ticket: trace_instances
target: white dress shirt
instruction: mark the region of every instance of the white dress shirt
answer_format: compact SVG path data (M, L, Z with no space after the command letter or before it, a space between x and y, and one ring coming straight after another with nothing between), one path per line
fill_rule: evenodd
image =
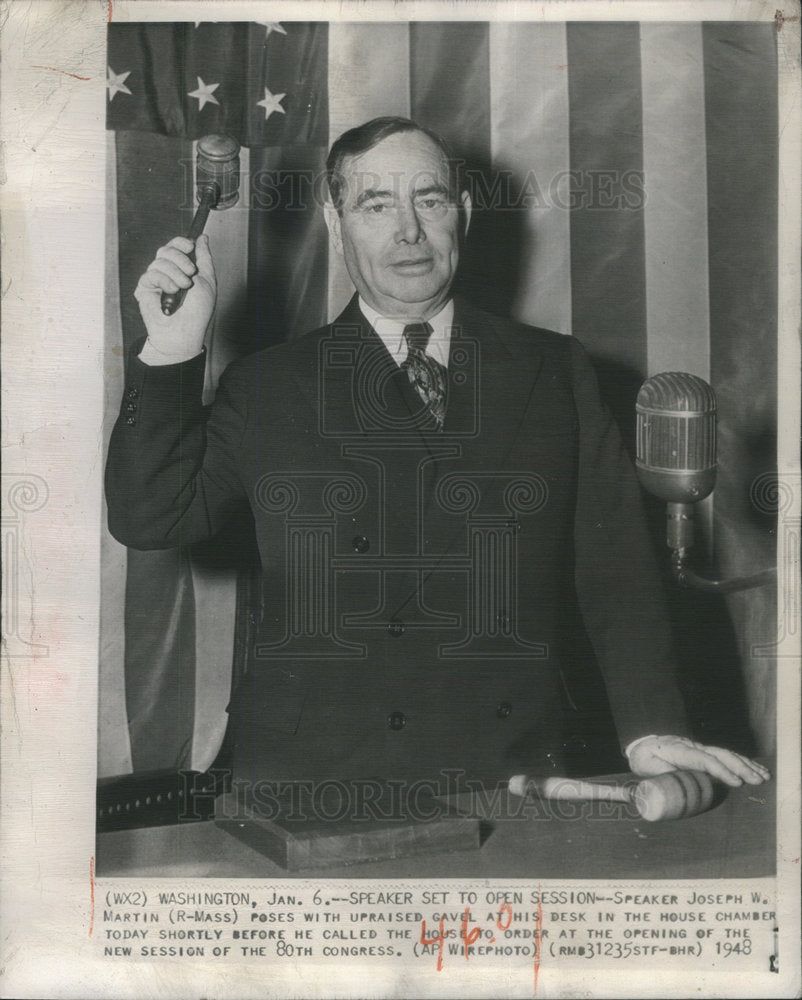
M400 367L407 358L408 346L403 333L406 323L400 320L382 316L369 306L360 295L359 300L360 310L376 332L393 358ZM454 312L453 300L449 300L439 313L427 321L432 328L425 353L447 369Z

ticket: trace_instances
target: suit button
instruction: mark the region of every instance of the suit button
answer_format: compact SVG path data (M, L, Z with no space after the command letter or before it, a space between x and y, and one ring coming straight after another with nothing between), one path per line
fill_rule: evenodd
M404 631L404 624L400 622L390 622L387 626L387 631L391 636L398 637L402 635Z
M137 403L128 403L125 408L127 413L135 413L137 410Z
M129 416L126 420L126 424L129 426L133 426L136 424L136 420L133 416Z
M139 394L139 390L134 386L129 386L126 394L128 399L134 399L138 398Z
M370 547L370 543L368 538L360 535L361 536L355 536L352 540L352 546L355 552L359 553L363 553L368 551Z
M496 710L496 714L499 719L505 719L509 717L512 712L512 705L508 702L505 701L498 704Z
M406 719L405 714L399 711L394 711L388 717L388 727L392 730L399 731L405 727Z

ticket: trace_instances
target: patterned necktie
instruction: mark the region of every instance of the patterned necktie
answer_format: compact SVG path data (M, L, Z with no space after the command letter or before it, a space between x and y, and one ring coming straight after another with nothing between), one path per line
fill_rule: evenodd
M406 371L410 382L426 405L426 409L436 421L438 431L443 429L445 415L447 382L445 370L441 364L424 352L432 331L430 323L421 323L406 325L403 332L408 346L408 355L401 368Z

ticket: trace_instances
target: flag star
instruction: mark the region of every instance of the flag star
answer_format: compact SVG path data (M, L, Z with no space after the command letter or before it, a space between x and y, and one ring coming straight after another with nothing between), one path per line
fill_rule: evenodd
M264 90L265 96L262 101L257 102L257 106L262 106L265 110L265 121L269 118L272 113L276 112L286 114L285 110L280 103L282 99L286 96L285 93L273 94L265 86Z
M106 85L108 89L108 93L109 101L113 100L117 93L122 93L131 95L129 88L125 85L125 81L132 71L116 74L109 65L106 70L108 75Z
M198 86L196 90L188 93L188 96L195 98L199 100L199 111L203 109L206 103L211 103L219 105L219 101L213 96L213 92L218 88L219 83L205 84L201 77L197 76Z
M266 22L256 21L255 23L262 25L266 28L266 39L270 36L271 32L276 32L284 35L288 34L280 22Z

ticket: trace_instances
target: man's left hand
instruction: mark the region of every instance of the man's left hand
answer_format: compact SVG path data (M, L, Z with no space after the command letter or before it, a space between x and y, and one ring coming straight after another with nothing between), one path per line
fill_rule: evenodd
M770 772L760 764L746 757L723 748L702 745L684 737L668 736L649 736L637 742L627 754L631 770L639 776L650 776L677 770L696 770L705 772L728 785L736 787L745 783L757 785L770 779Z

